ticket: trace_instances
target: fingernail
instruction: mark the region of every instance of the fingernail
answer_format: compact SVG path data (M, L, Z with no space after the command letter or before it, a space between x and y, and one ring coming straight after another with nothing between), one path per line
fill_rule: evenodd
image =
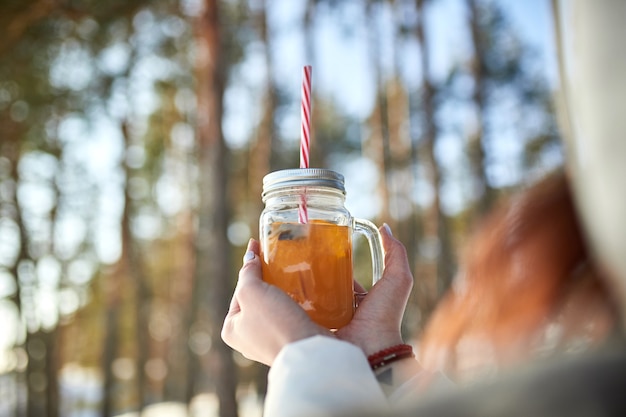
M386 222L385 224L384 222L383 227L388 235L393 236L393 234L390 227Z
M246 263L254 259L255 258L255 254L253 251L249 250L245 253L245 254L243 258L243 262Z

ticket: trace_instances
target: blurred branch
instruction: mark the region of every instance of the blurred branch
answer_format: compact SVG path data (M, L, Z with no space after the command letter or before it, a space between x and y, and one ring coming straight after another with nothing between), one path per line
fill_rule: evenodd
M34 4L27 6L25 10L12 18L9 24L6 28L5 36L2 39L2 43L0 43L0 53L4 52L7 48L20 39L23 35L25 31L35 23L49 15L52 11L58 8L58 3L53 0L37 0Z
M8 21L5 23L6 29L4 36L0 38L0 56L4 55L8 51L25 36L27 30L43 20L50 17L55 13L74 21L78 21L87 17L91 17L96 18L101 21L115 16L133 14L144 6L145 2L142 0L127 2L121 2L107 9L105 13L98 15L91 10L77 8L69 4L69 2L57 0L35 0L34 3L27 5L20 11L16 11L14 15L4 16Z

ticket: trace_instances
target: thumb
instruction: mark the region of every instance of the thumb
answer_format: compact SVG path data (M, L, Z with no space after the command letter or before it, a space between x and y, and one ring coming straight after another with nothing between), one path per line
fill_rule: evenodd
M385 223L380 229L383 247L385 252L385 268L381 280L373 287L372 292L377 287L385 287L385 291L390 291L394 295L400 295L407 294L413 286L413 277L409 265L406 249L402 243L394 237L389 226Z

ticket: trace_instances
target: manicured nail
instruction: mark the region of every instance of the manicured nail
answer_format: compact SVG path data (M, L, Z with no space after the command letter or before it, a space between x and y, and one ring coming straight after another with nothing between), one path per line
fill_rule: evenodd
M255 258L255 254L253 251L249 250L245 253L245 254L243 258L243 262L246 263L254 259Z
M388 235L393 236L393 234L390 227L386 222L385 224L384 222L383 227Z

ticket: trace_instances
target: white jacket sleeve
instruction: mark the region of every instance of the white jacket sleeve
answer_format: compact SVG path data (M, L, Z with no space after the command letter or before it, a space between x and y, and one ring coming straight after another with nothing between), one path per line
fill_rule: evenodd
M315 336L289 344L283 348L275 360L268 376L268 390L264 407L264 415L268 417L323 416L344 411L364 409L370 411L388 408L387 400L376 379L361 349L347 342L323 336Z

